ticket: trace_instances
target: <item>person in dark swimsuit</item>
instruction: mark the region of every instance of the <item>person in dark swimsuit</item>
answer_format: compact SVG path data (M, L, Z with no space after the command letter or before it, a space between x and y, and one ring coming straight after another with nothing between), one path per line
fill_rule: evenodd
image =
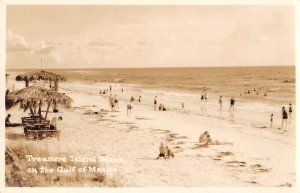
M285 123L286 127L287 125L287 123L288 115L286 110L285 107L282 107L282 128L284 125L284 121Z
M230 106L229 111L234 110L234 108L235 100L233 96L230 100Z
M154 101L154 109L156 112L157 100L157 96L155 96Z
M293 113L292 105L293 104L289 103L289 119L291 122L292 111Z
M273 113L272 113L270 118L271 128L273 127Z

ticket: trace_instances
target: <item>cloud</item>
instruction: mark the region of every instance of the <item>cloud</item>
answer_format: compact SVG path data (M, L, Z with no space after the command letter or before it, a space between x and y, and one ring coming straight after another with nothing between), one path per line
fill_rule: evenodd
M35 51L35 53L40 54L47 55L51 54L52 51L56 49L54 46L50 46L45 43L44 41L39 41L41 42L37 43L37 47Z
M8 30L7 32L6 47L6 51L9 52L22 52L29 51L30 49L27 42L23 36L16 34L11 30Z

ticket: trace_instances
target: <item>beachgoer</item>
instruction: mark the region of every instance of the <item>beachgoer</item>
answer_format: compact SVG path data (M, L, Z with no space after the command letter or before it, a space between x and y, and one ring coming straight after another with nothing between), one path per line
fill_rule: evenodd
M219 104L220 108L219 108L221 112L222 108L222 96L220 96L219 99Z
M6 118L5 119L5 126L6 126L10 124L10 120L11 114L8 114Z
M131 117L131 111L133 107L131 104L127 104L127 116L130 115Z
M10 91L8 88L6 91L6 95L7 95L11 92Z
M57 104L55 100L53 102L53 113L58 113Z
M113 86L109 85L110 93L112 91L112 87Z
M131 95L130 102L134 102L135 98L132 96Z
M115 107L119 109L117 96L116 93L114 99Z
M166 111L167 110L165 106L163 104L162 109L162 111Z
M155 96L154 101L154 109L156 112L157 100L157 96Z
M230 106L229 110L232 111L230 110L234 110L234 108L235 100L233 96L230 100Z
M114 103L114 99L112 95L113 94L110 94L109 99L109 104L111 108L112 112L113 111L115 106Z
M285 107L282 107L282 128L284 125L284 121L286 124L287 127L287 123L288 115L286 111Z
M159 109L160 112L163 108L163 104L161 102L158 109Z
M265 91L264 96L267 96L267 93Z
M205 95L201 94L201 103L204 99L204 96Z
M291 105L293 104L289 103L289 113L292 113L293 112L292 107Z
M205 131L205 132L201 134L199 138L199 142L202 144L208 145L211 141L211 138L208 131Z
M167 145L166 148L166 157L168 158L173 157L174 159L175 155L174 157L174 153Z
M254 91L256 91L255 87L253 90Z
M162 157L166 159L166 149L163 143L161 141L161 144L159 148L159 154L157 158L156 157L157 160L161 158L159 157Z
M141 96L139 96L138 102L141 102Z
M184 108L184 102L181 103L182 111Z
M52 119L50 123L50 130L60 130L59 125L59 121L61 121L63 119L60 115L57 119L57 117L52 118Z
M271 128L273 127L273 113L272 113L270 118Z
M121 90L123 94L123 87Z
M291 116L293 111L292 106L291 102L290 104L289 102L289 119L291 122Z

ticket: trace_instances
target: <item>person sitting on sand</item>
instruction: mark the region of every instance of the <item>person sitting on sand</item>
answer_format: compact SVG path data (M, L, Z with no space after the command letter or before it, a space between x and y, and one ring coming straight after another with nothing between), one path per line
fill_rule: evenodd
M131 104L127 104L127 116L130 115L131 117L131 111L133 107Z
M59 130L60 129L59 126L59 122L62 121L63 118L60 116L58 118L56 117L52 118L51 122L50 123L50 130Z
M176 157L174 155L174 153L167 145L166 148L166 158L174 157L172 158Z
M163 108L163 104L161 102L158 109L160 112Z
M6 118L5 119L5 126L8 126L10 124L10 120L11 114L8 114Z
M211 141L212 141L208 131L206 131L200 135L199 141L202 145L203 144L207 145L211 143Z
M159 111L166 111L167 110L165 106L161 103L160 103L159 107Z
M161 144L159 148L159 154L157 158L156 157L157 160L161 158L159 157L162 157L166 159L166 148L162 142L161 143Z

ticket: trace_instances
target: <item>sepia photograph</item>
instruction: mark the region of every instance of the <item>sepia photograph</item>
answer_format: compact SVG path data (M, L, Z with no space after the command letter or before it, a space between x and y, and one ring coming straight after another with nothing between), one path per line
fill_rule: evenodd
M294 190L296 186L296 30L296 10L294 4L198 4L166 4L162 5L132 4L68 4L64 5L56 4L7 4L6 8L5 45L5 81L3 85L5 93L5 124L4 133L5 165L5 187L72 187L121 188L183 188L228 187L290 188Z

